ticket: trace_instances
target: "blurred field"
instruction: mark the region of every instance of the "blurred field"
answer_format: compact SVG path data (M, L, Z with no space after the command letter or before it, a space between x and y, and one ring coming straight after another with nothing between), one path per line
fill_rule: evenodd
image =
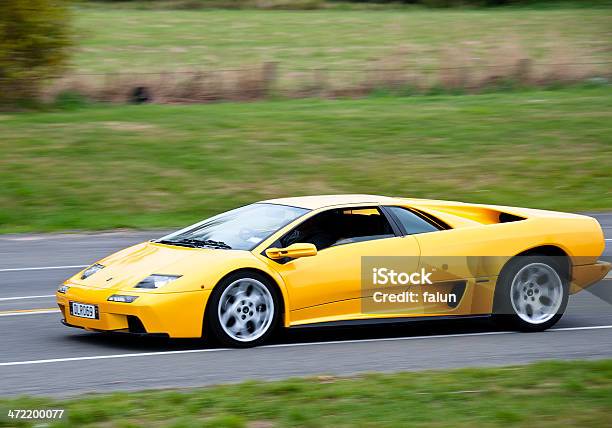
M379 10L324 10L302 11L224 10L147 10L131 9L128 3L103 3L92 6L77 8L75 13L78 44L72 64L75 73L126 72L147 72L244 67L268 61L278 61L283 69L294 71L316 68L333 69L362 69L377 61L398 64L409 63L416 67L437 66L449 58L441 58L441 50L452 50L458 46L471 52L475 62L489 50L501 50L500 56L517 55L520 50L537 59L548 62L564 62L578 60L612 60L611 8L511 9L444 10L411 8Z
M119 393L58 400L25 397L13 400L0 400L0 409L66 409L67 419L57 426L113 426L130 427L153 426L186 427L314 427L347 426L395 427L402 426L433 427L445 426L464 427L532 426L535 420L538 427L607 427L612 409L612 361L604 361L545 362L526 366L396 374L388 375L374 374L349 378L326 376L308 379L293 379L269 383L255 382L190 390L129 393ZM2 420L8 410L2 410L0 426L30 426Z
M304 194L352 192L463 200L566 210L612 209L612 86L558 90L460 96L376 97L357 100L305 100L177 106L93 106L75 110L0 115L0 231L51 230L55 229L174 226L192 222L216 212L264 198Z

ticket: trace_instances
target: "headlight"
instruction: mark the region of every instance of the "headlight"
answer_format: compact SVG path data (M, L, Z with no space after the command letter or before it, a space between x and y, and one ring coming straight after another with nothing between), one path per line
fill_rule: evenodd
M69 287L70 286L65 285L61 285L57 290L57 292L64 294L68 291Z
M117 302L127 303L131 303L138 298L138 296L126 295L120 295L114 294L107 298L108 301Z
M156 289L161 287L181 277L181 275L169 275L153 274L138 283L134 288L152 289Z
M85 270L81 276L81 280L82 280L86 279L100 270L104 268L104 266L100 264L96 263Z

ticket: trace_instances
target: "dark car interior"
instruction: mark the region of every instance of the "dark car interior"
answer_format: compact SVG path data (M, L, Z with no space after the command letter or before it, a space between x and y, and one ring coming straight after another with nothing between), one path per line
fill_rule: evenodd
M395 235L385 216L377 208L360 208L358 209L337 209L326 211L307 220L280 239L281 246L286 247L294 243L313 243L319 251L332 246L377 239L387 238Z

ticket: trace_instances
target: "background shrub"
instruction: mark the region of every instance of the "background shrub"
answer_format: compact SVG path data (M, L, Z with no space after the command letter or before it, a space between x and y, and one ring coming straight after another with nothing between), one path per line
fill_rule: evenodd
M65 0L0 0L0 103L10 103L35 98L45 79L60 72L67 60L71 43L69 35L70 12Z

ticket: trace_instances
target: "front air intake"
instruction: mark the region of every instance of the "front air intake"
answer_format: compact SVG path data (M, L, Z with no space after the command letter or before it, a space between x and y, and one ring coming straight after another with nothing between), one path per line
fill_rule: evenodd
M146 330L140 319L136 316L128 315L130 316L127 316L128 325L128 329L130 333L137 333L139 334L146 333Z

